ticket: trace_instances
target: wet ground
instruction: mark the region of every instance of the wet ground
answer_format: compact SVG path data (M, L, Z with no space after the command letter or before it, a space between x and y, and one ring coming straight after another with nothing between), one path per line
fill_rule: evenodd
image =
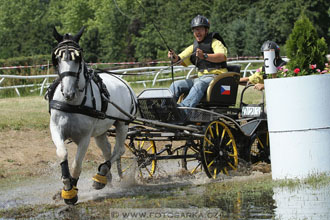
M14 210L15 215L0 216L0 219L21 218L25 219L26 215L17 216L17 211L25 207L48 206L52 207L33 214L33 219L110 219L111 208L134 208L133 212L146 208L162 208L170 211L180 209L184 212L195 210L203 210L207 208L211 208L219 211L221 219L330 219L330 183L317 187L310 187L306 185L298 185L293 187L273 186L262 186L263 182L271 184L271 175L251 168L242 168L236 173L229 176L222 175L216 180L209 179L202 171L192 176L181 170L179 161L165 161L158 166L155 178L140 181L135 178L137 169L132 169L126 173L123 180L119 179L117 172L113 169L113 181L101 190L97 191L92 188L92 177L95 173L91 171L83 171L78 183L79 193L79 201L77 205L73 206L64 205L60 195L62 184L59 176L57 164L52 165L47 176L31 179L21 182L14 187L8 186L0 189L0 210Z

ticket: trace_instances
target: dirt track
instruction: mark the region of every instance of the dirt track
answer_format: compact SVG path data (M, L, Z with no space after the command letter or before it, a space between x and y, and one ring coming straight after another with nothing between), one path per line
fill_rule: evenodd
M33 176L43 174L46 172L50 165L59 161L56 155L56 148L52 142L49 130L42 131L34 130L10 130L6 131L0 132L0 179L12 174L19 174L29 176ZM86 160L98 161L97 160L102 161L101 151L96 146L93 141L92 141L90 146L86 155ZM76 147L73 143L68 145L69 156L70 160L75 153Z

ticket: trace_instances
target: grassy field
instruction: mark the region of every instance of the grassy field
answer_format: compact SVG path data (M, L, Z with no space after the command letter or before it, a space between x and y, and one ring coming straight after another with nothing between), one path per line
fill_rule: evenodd
M49 123L48 102L41 96L30 96L28 97L4 98L0 99L0 130L10 129L17 130L26 128L29 129L43 129L47 128Z

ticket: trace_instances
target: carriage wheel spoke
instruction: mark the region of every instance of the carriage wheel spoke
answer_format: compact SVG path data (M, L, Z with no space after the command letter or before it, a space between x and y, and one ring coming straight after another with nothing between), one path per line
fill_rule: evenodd
M148 152L151 148L152 150L153 145L152 145L148 148L147 149L146 151Z
M199 153L199 151L198 151L192 147L193 148L189 148L192 150L196 153Z
M263 149L264 149L264 146L262 142L259 138L258 136L257 138L258 142Z
M210 134L213 139L214 137L214 133L213 135L212 127L209 127Z
M223 139L225 134L225 130L224 128L221 136L221 139Z
M153 177L152 173L150 172L148 168L145 168L147 172L148 172L150 177Z
M133 153L134 153L133 149L127 144L125 142L125 146Z
M213 164L215 160L212 160L207 166L208 168Z
M233 166L229 161L228 164L233 170L236 170L237 168Z
M199 162L197 166L191 171L191 174L193 174L201 164L201 162Z
M232 143L232 139L230 139L230 141L225 145L227 146Z
M226 175L228 175L229 174L227 168L226 167L223 169Z
M132 163L130 164L126 167L126 168L121 171L124 172L131 167L132 167L133 163Z
M214 171L213 179L216 179L217 172L217 168L215 168Z
M214 144L206 137L204 137L204 141L205 139L210 145L214 146Z

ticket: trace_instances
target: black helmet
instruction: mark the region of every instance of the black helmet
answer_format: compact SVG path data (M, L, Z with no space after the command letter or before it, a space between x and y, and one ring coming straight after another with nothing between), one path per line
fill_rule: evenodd
M276 51L274 52L279 54L280 51L280 47L275 42L267 40L268 41L265 41L261 47L261 52L265 52L263 51L273 49Z
M199 15L196 16L196 17L192 19L191 24L191 28L200 27L198 26L203 26L208 28L210 27L210 23L208 19L206 17Z

